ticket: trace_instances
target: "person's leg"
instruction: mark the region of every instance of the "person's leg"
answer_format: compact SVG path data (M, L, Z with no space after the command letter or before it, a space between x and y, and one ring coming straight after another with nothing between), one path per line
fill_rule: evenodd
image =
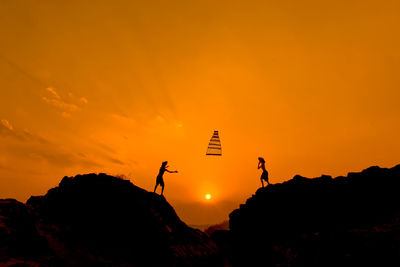
M262 185L263 188L264 186L263 180L264 179L260 178Z
M158 182L157 182L154 189L154 194L156 191L157 186L158 188Z
M165 184L164 185L164 180L161 178L159 182L160 185L162 189L161 190L161 195L163 195L164 188Z

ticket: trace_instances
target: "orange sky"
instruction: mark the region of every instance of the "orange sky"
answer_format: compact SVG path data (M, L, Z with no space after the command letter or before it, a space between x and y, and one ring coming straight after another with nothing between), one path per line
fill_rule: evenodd
M35 1L1 0L0 5L0 198L13 197L24 202L31 195L44 194L48 189L57 185L63 176L92 172L104 172L115 175L123 174L138 186L150 190L154 189L155 177L162 161L168 160L172 169L179 169L179 174L165 174L165 195L184 221L195 224L216 223L226 219L230 211L252 194L260 185L257 157L264 156L272 183L281 182L299 174L311 177L323 174L341 175L373 165L388 167L400 163L400 90L400 1L362 1L140 1ZM223 149L223 157L205 157L207 144L214 130L219 130ZM211 202L203 200L206 193L212 194Z

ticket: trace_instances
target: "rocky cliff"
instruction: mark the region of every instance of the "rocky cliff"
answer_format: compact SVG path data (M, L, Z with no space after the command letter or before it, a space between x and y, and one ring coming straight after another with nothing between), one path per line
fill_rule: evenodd
M0 200L0 266L181 266L335 266L400 266L400 165L390 169L371 167L359 173L350 173L345 177L322 176L310 179L298 175L286 182L261 188L241 206L230 214L229 230L212 229L210 238L201 231L189 227L181 221L164 197L146 191L125 180L103 174L80 175L73 177L64 177L58 186L49 190L47 195L29 198L27 205L11 199Z
M214 238L219 243L229 243L230 255L234 266L366 266L400 266L400 205L400 165L390 169L371 167L359 173L350 173L345 177L333 177L324 175L313 179L297 176L290 180L281 184L270 185L265 188L261 188L241 206L230 214L230 232L224 234L216 232Z
M221 266L221 260L219 251L215 244L202 232L191 228L181 221L164 197L146 191L125 180L103 174L91 174L63 178L58 187L49 190L45 196L31 197L25 205L13 200L0 200L0 235L7 241L0 244L0 260L4 264L24 263L28 266Z

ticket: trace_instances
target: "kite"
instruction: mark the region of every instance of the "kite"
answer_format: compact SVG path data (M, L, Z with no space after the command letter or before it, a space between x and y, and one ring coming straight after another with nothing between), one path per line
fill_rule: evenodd
M222 156L222 151L221 144L218 131L214 131L214 132L209 142L206 154L207 156L209 155L218 156Z

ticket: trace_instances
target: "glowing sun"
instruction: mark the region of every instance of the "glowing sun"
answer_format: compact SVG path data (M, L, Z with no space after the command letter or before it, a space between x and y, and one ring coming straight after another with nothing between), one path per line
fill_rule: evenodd
M205 197L206 200L210 200L211 198L211 194L206 194Z

